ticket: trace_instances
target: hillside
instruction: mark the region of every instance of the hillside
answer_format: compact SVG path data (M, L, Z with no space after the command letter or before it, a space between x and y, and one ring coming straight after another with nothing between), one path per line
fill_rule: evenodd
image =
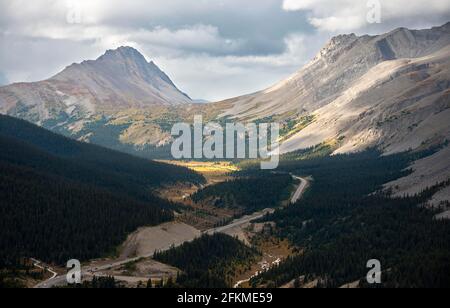
M35 257L48 262L63 263L72 258L85 260L111 253L127 236L141 226L154 225L173 219L172 204L151 194L151 188L180 181L197 183L203 182L203 178L195 173L186 169L153 162L65 138L23 121L4 116L0 116L0 204L0 225L2 236L0 243L0 267L17 264L20 257Z
M4 114L27 120L40 126L73 138L98 144L112 148L133 152L134 147L159 146L166 144L169 136L158 124L148 122L128 124L123 122L123 116L133 116L136 110L149 110L154 111L170 109L176 106L190 105L194 102L184 93L179 90L168 76L153 62L148 62L142 54L130 47L121 47L115 50L109 50L103 55L96 59L70 65L58 74L44 81L29 83L19 83L0 87L0 114Z
M77 168L89 170L90 175L94 175L98 170L98 174L108 181L114 182L115 176L130 186L151 187L158 187L165 184L172 184L178 182L187 182L200 183L204 181L202 176L186 168L179 167L139 158L93 145L76 141L45 130L27 122L9 117L0 115L0 136L5 137L12 138L45 153L45 155L51 155L63 160L70 167L73 163ZM37 159L24 159L19 162L25 164ZM11 159L19 159L20 156L16 156ZM69 172L67 176L72 176Z
M329 146L334 154L358 152L377 147L385 155L412 150L422 150L446 143L450 138L450 46L450 22L440 27L422 30L397 29L388 33L376 36L341 35L332 39L312 61L292 76L270 88L253 94L228 100L220 103L233 105L220 116L242 121L259 120L281 122L283 127L280 153L289 153L321 145ZM390 185L400 196L404 193L419 192L430 184L450 178L450 161L447 154L448 150L444 148L433 160L428 159L413 167L417 171L412 175Z
M421 206L442 187L449 187L450 181L434 183L410 197L393 197L380 190L383 184L408 174L412 171L404 171L408 164L418 159L429 159L434 151L427 151L415 154L408 153L380 156L381 152L372 150L353 154L341 154L329 157L283 161L280 165L280 170L303 176L310 175L313 180L308 192L293 206L280 209L260 221L275 223L277 227L275 232L278 237L289 239L299 252L269 271L252 280L252 286L280 287L296 280L297 287L338 288L349 283L358 287L374 287L366 283L367 261L373 259L381 260L382 268L382 284L375 287L387 288L397 288L412 287L417 288L448 287L450 274L450 220L434 219L437 214L448 210L448 203L439 210Z
M238 240L226 235L217 233L213 235L204 235L192 242L183 244L179 247L155 254L154 259L184 270L176 282L179 286L187 288L230 288L234 278L244 269L257 260L258 252L254 249L247 246Z
M285 134L284 143L280 150L284 153L306 148L331 140L343 140L336 152L352 152L366 149L373 146L379 146L384 152L391 153L417 148L424 143L429 144L437 140L441 141L449 136L448 118L450 73L450 23L440 27L423 30L410 30L403 28L378 36L369 36L343 35L333 38L312 61L292 76L268 89L257 93L228 100L233 106L221 115L225 117L242 120L268 119L277 120L289 125L292 129Z
M157 67L155 63L149 62L136 50L130 47L122 47L115 50L109 50L97 59L93 61L85 61L79 64L72 64L56 75L44 81L32 83L18 83L0 88L0 110L6 114L25 117L33 122L43 124L47 121L78 118L85 118L103 112L111 112L134 108L144 108L159 105L172 105L192 103L191 99L177 88L167 75Z

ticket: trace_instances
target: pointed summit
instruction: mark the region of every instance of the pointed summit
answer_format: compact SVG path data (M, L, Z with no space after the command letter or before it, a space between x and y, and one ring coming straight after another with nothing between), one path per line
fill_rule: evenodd
M117 59L124 59L133 60L139 62L147 62L144 56L137 50L132 47L124 46L123 46L113 50L107 50L104 55L99 58L98 60L110 58Z
M95 114L99 112L115 112L134 108L143 109L153 107L157 105L172 106L192 103L191 99L176 87L169 77L153 62L149 63L141 53L132 47L121 47L114 50L110 50L95 60L91 60L69 66L61 72L50 79L40 82L15 85L4 87L0 93L0 110L8 114L16 110L19 105L27 110L27 117L38 123L58 117L66 118L74 116L83 117Z
M327 57L331 59L339 55L342 51L351 47L358 39L358 38L354 33L347 35L339 35L332 38L330 40L325 46L319 53L319 55L315 58L318 58Z
M85 61L80 64L73 64L48 81L62 83L70 83L70 95L86 92L93 96L90 100L95 102L95 109L119 110L130 108L144 108L156 105L178 105L192 102L188 96L179 90L168 76L153 62L149 63L141 53L132 47L121 47L114 50L109 50L97 59L93 61Z
M74 64L68 67L62 72L55 76L56 79L66 78L70 78L75 74L79 74L81 70L93 70L97 73L102 74L102 73L111 74L111 77L117 78L132 77L134 78L138 76L150 82L153 77L162 77L162 72L153 62L149 63L141 53L132 47L119 47L118 49L112 50L108 50L101 56L95 60L84 61L80 64ZM169 78L166 82L172 83ZM119 73L122 75L115 75Z

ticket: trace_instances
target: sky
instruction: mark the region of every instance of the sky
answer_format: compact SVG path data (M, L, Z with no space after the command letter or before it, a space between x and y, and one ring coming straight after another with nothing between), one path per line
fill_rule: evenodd
M123 46L131 46L139 50L148 60L152 60L167 73L178 87L193 98L216 101L264 89L296 72L313 57L330 38L338 34L355 33L359 35L384 33L401 26L416 29L442 25L450 20L450 1L444 0L211 0L0 0L0 85L24 81L28 82L47 79L71 64L99 57L107 50Z

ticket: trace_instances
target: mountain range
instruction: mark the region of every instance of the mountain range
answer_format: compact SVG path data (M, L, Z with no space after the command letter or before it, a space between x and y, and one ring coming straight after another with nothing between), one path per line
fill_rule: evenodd
M334 153L349 153L376 147L386 154L423 149L446 143L450 136L450 22L442 26L421 30L400 28L385 34L373 36L342 35L332 38L313 60L290 77L269 88L256 93L209 104L197 104L177 88L167 75L135 49L126 47L108 51L96 60L72 65L50 79L40 82L14 84L0 88L0 113L24 119L73 138L148 157L167 156L167 147L171 142L170 129L173 124L180 121L189 121L194 114L203 114L207 120L254 121L277 121L283 125L281 152L287 153L324 144L331 146ZM431 169L430 182L448 176L449 160L443 154L445 167L432 164L423 169ZM409 191L412 185L400 191Z
M380 36L368 36L344 35L333 38L319 53L312 62L287 79L261 92L228 100L234 106L221 115L233 118L253 120L268 117L291 121L294 126L301 124L301 129L291 132L281 148L284 153L314 146L328 140L341 139L342 143L336 152L353 152L377 145L387 153L416 149L424 143L429 143L449 137L448 124L445 120L449 118L450 42L450 23L441 27L418 31L401 28ZM306 128L303 122L306 116L311 119Z
M321 145L330 146L335 154L356 152L376 147L386 155L405 151L426 149L439 145L444 145L441 150L428 158L417 161L412 167L414 174L386 185L398 195L419 193L425 189L450 178L449 148L445 146L450 138L450 22L442 26L423 30L412 30L401 28L382 35L372 36L341 35L331 39L311 62L287 79L265 90L253 94L226 100L221 104L232 105L220 116L242 120L272 120L284 123L281 153L288 153ZM450 200L450 188L445 188L433 201L435 206L446 200Z

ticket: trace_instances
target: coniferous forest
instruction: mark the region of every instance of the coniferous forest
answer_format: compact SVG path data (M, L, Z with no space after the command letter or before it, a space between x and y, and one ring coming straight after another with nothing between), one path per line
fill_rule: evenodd
M307 156L304 152L292 153L283 158L276 173L263 172L246 162L245 169L236 173L234 180L206 187L193 195L194 202L213 202L216 207L238 208L248 213L271 207L278 210L258 221L275 223L274 236L288 239L296 253L276 267L250 281L254 287L277 287L293 282L296 287L308 282L317 287L338 287L358 281L361 287L450 287L450 221L435 219L438 209L431 209L424 206L438 189L450 185L449 181L435 184L416 196L394 197L381 185L409 174L410 162L432 154L435 149L429 151L382 156L379 151L371 150L362 153L321 157ZM0 241L0 268L28 268L22 258L33 257L49 263L63 264L70 259L86 260L116 253L114 249L132 232L142 226L156 225L173 219L173 210L177 206L152 194L151 190L161 185L182 182L198 184L205 182L204 177L186 169L153 162L64 138L22 121L0 116ZM195 241L155 255L156 260L179 268L181 272L174 285L178 287L229 287L239 271L246 269L258 258L259 252L226 235L203 236ZM280 207L281 201L288 200L293 187L291 174L311 178L310 186L302 198L294 206ZM367 260L378 259L382 266L382 285L370 285L366 282ZM116 285L107 279L99 282L98 286ZM0 270L0 287L3 278Z
M392 198L387 191L375 193L383 184L407 174L407 166L413 160L431 153L427 152L413 154L407 153L383 157L376 151L368 151L364 153L320 158L301 161L289 160L282 163L281 169L291 171L298 175L312 176L314 180L310 189L296 205L276 211L273 215L266 217L263 221L274 221L277 225L277 235L282 238L288 238L298 249L298 254L290 258L278 267L253 280L253 286L281 286L294 280L300 283L315 282L316 287L338 287L361 280L360 286L373 287L366 282L366 276L369 270L366 266L369 260L376 259L382 263L382 282L381 287L450 287L450 222L446 220L438 220L434 218L436 211L423 206L439 187L448 186L450 182L436 184L417 196L398 198Z
M165 252L160 252L155 254L154 259L156 260L176 267L183 271L178 278L176 282L179 287L196 288L226 288L232 286L232 281L239 269L245 269L254 262L259 254L256 250L250 248L238 240L223 234L216 234L212 235L205 235L198 239L190 243L186 243L181 246Z
M249 214L261 210L269 208L275 208L279 206L281 201L288 199L293 181L292 177L288 174L275 174L267 172L245 173L236 173L237 179L214 185L208 186L194 194L192 198L195 202L208 201L212 202L217 207L237 208L243 210L244 214Z
M0 234L0 268L18 265L23 257L33 257L49 263L63 264L70 259L86 260L114 253L114 248L124 240L127 235L141 226L154 225L173 219L172 209L174 205L153 195L150 190L163 184L179 182L200 183L204 181L203 177L187 169L153 162L61 137L26 122L0 115Z

